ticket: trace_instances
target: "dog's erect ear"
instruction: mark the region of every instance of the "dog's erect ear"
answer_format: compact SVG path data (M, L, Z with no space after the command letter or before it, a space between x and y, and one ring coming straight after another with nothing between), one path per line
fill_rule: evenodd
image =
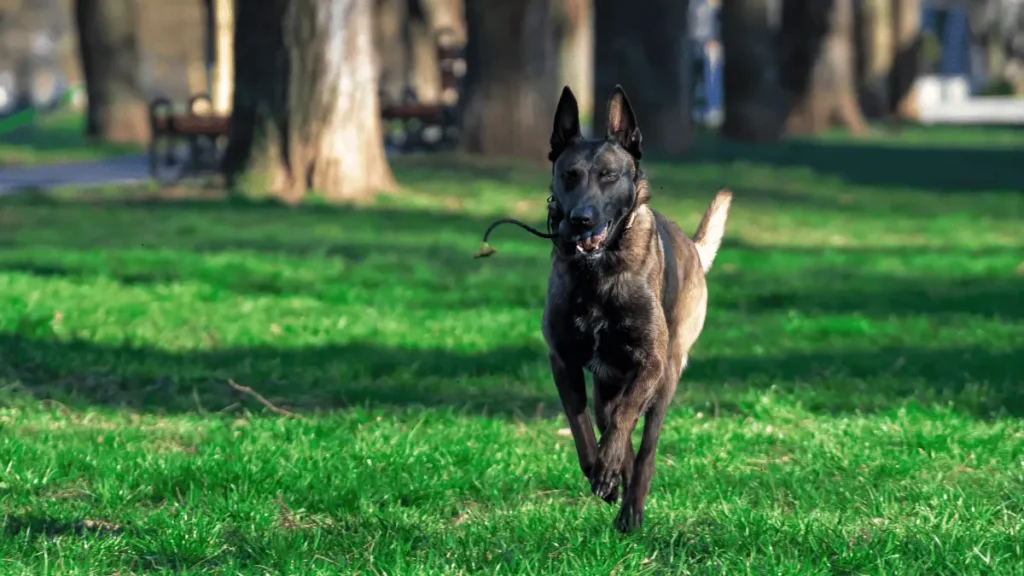
M639 160L642 156L642 137L638 127L633 109L624 91L620 85L616 85L609 100L607 126L607 137L616 141L634 157Z
M562 152L581 137L578 103L570 88L565 86L561 94L554 117L553 130L550 140L551 149L549 155L549 160L554 162Z

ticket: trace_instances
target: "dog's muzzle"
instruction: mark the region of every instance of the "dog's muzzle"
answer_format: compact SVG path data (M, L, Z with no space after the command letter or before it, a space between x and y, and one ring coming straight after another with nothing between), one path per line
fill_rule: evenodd
M597 228L587 232L578 235L573 238L576 242L576 254L593 254L603 247L604 243L607 239L611 226L610 220Z

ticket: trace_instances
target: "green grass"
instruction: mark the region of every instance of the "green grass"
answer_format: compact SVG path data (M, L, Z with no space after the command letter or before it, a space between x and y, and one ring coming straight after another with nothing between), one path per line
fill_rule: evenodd
M141 153L141 149L135 146L106 144L89 142L84 135L84 117L79 113L66 109L40 114L29 114L31 121L23 125L15 119L0 126L0 169L5 167L26 166L93 161L107 158Z
M765 148L703 143L687 164L651 164L654 204L691 231L717 188L730 185L736 194L726 242L710 275L711 313L664 429L644 533L622 537L610 527L616 511L589 494L561 416L538 327L546 282L548 246L508 227L492 236L499 253L485 261L470 258L489 219L513 212L539 223L546 192L545 170L447 157L401 159L394 168L407 189L366 207L284 207L210 199L144 200L135 193L28 195L0 201L0 551L2 574L884 574L1018 574L1024 572L1024 228L1024 178L1019 135L987 147L944 131L908 135L853 144L836 138ZM227 384L231 378L302 418L279 417Z

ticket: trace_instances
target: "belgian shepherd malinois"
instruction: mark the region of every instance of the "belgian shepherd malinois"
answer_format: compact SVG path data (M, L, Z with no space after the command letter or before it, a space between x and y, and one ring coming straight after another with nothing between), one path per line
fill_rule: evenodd
M580 466L594 494L610 503L618 502L620 482L623 496L615 527L624 533L642 526L661 428L689 354L704 326L708 294L705 278L723 239L732 193L722 189L711 202L692 240L674 223L648 206L650 189L641 166L641 134L632 108L622 87L616 86L608 102L606 136L586 139L581 135L577 102L569 87L564 88L555 113L549 158L553 166L547 229L554 245L543 323L553 377L575 442ZM601 441L597 441L588 411L584 369L592 373L594 409ZM643 438L635 455L631 435L643 415Z

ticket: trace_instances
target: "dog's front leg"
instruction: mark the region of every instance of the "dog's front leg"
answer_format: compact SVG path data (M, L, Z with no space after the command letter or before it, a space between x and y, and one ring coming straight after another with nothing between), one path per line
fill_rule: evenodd
M586 386L582 367L568 365L552 351L549 356L553 376L564 411L567 417L576 448L581 469L585 477L589 479L593 469L597 451L596 440L592 423L587 409Z
M624 392L622 398L612 413L607 429L602 435L594 468L590 479L593 492L599 497L606 498L613 493L618 484L623 466L630 464L625 461L631 451L631 435L637 424L640 416L649 404L661 381L664 361L659 355L646 361L633 383ZM637 480L634 476L630 484L635 484Z

